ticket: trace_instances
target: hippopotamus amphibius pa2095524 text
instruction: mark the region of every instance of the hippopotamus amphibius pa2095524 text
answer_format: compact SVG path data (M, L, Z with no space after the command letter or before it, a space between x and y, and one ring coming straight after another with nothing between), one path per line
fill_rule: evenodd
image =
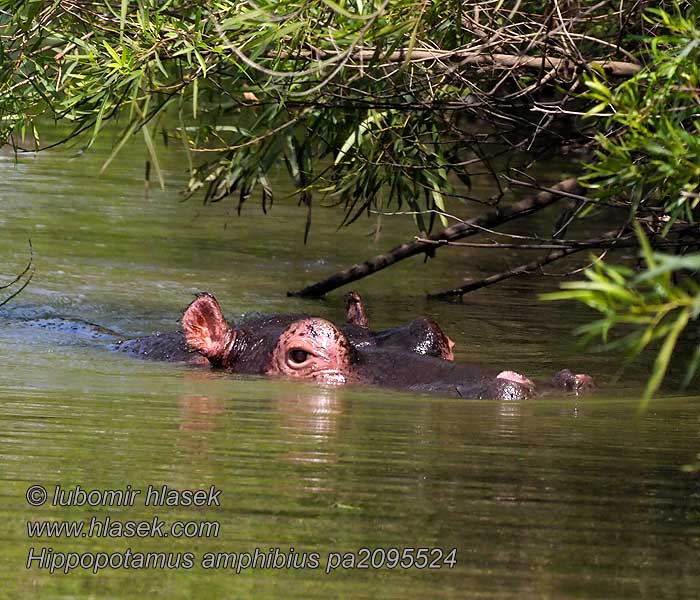
M474 366L465 365L391 346L353 344L350 339L339 327L324 319L301 315L283 315L253 318L233 327L228 325L215 298L208 294L201 294L185 311L182 320L184 338L183 351L195 350L215 367L236 373L274 376L333 384L361 383L468 398L525 399L540 391L530 379L511 371L490 374ZM590 377L561 370L545 387L578 392L593 386ZM174 358L159 351L156 345L149 348L151 358ZM174 334L164 334L161 338L170 342L174 339L166 337ZM124 341L127 346L144 341Z

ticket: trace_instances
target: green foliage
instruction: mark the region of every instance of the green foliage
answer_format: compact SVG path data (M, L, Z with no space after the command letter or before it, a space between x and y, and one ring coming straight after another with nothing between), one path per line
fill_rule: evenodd
M586 280L561 284L565 291L544 295L549 300L575 299L602 313L603 318L579 329L584 344L600 338L608 350L625 350L633 357L654 343L660 348L641 403L642 411L664 379L679 338L698 334L697 324L700 311L700 253L684 254L684 235L693 233L692 225L699 215L700 192L700 7L687 5L685 12L677 8L672 14L659 8L648 9L647 18L657 34L646 41L650 52L648 66L630 79L613 88L600 77L589 78L587 98L597 103L586 113L588 117L606 113L606 131L598 133L596 158L580 181L592 189L595 196L609 204L628 207L642 250L645 267L641 272L600 261L585 271ZM695 378L700 362L699 343L688 361L684 386ZM652 245L667 243L674 239L681 255L653 252ZM641 226L642 221L656 234L649 241ZM625 334L612 340L612 330L624 330Z
M589 165L589 172L580 181L595 191L596 197L611 202L629 205L633 214L637 211L656 211L668 214L667 229L679 218L693 223L697 219L700 191L700 6L689 4L682 13L679 7L673 15L658 8L648 9L647 18L654 29L663 30L647 40L649 53L647 67L630 79L614 88L596 75L586 81L589 99L597 103L588 111L587 116L612 112L603 130L596 135L596 161Z
M196 153L188 193L206 188L205 200L216 201L237 192L240 208L256 188L261 190L264 208L273 195L268 173L284 160L304 204L310 205L313 187L333 191L348 207L348 220L381 200L383 193L400 201L410 195L412 209L419 209L413 200L417 189L426 198L426 208L441 208L441 190L451 190L445 167L429 174L415 170L429 162L448 163L439 145L431 111L424 110L428 92L422 82L409 92L401 88L417 75L400 68L380 82L364 76L360 69L349 69L341 78L340 73L354 49L372 47L376 55L365 58L365 69L372 69L380 57L399 48L414 48L418 40L430 36L447 49L464 42L454 21L460 17L461 2L444 2L437 7L415 2L265 2L250 4L224 0L202 6L174 1L144 0L94 3L82 14L77 5L37 1L0 1L1 9L3 72L0 87L0 140L15 132L21 140L33 137L39 145L38 118L48 115L75 123L75 134L88 131L82 150L89 148L108 119L126 116L126 124L105 169L127 140L141 129L157 176L159 172L153 134L157 128L166 127ZM332 158L334 171L328 179L313 173L322 159ZM440 90L442 102L458 98L461 89ZM415 111L400 113L391 108L416 103ZM363 207L357 207L351 195L365 197ZM362 123L376 123L379 114L382 125L364 129ZM401 149L417 143L404 157ZM176 114L179 127L173 128L171 117ZM372 107L385 104L384 112Z
M638 272L625 266L614 265L599 261L584 272L586 280L560 284L564 291L542 295L545 300L577 300L603 314L602 318L578 329L584 345L601 338L606 350L626 350L632 358L654 343L661 345L639 409L645 410L651 397L658 389L667 371L679 337L690 323L697 324L700 313L700 284L696 281L700 270L700 254L679 256L653 252L641 226L636 226L646 268ZM688 385L694 378L700 365L700 342L688 362L684 386ZM626 330L624 335L612 339L611 331Z
M122 132L104 169L132 135L142 135L155 173L160 179L154 136L161 129L181 139L188 151L191 177L187 193L203 192L207 202L236 195L239 208L254 194L260 194L264 211L272 199L271 173L285 163L300 201L310 211L312 196L317 191L345 207L347 224L371 209L408 206L412 212L444 210L456 187L471 182L470 165L503 152L502 147L531 148L535 142L546 144L547 125L530 110L535 92L553 82L535 71L464 68L454 51L538 56L607 58L622 34L621 23L633 29L639 25L637 4L625 13L625 20L606 20L607 8L592 0L583 0L575 11L566 8L567 34L553 26L550 2L497 3L485 9L480 2L456 0L429 3L424 0L336 0L239 2L235 0L195 3L178 0L97 0L88 4L42 0L0 0L0 141L12 137L16 145L41 145L38 122L45 117L74 123L74 138L87 150L110 119L119 120ZM429 230L436 215L415 217L420 230ZM491 122L492 130L477 133L472 124L476 118ZM526 160L514 151L515 165Z

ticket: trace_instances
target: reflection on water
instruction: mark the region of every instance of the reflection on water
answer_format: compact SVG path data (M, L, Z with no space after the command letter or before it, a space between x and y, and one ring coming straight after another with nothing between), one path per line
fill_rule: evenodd
M307 390L302 394L287 393L275 398L272 405L279 423L280 435L288 449L279 456L281 460L307 466L308 471L300 475L299 485L307 494L321 494L333 491L333 483L318 467L338 462L338 456L336 451L340 422L342 418L342 402L337 396L337 388L321 386L315 389Z
M379 329L431 313L457 343L457 359L542 377L567 366L594 375L604 390L594 397L555 397L525 402L470 402L364 388L323 387L257 378L238 378L193 367L145 362L107 349L111 337L89 327L65 327L79 319L128 335L172 330L196 291L215 292L228 316L250 311L310 312L330 319L343 319L342 291L321 302L286 298L284 293L412 236L410 222L372 246L361 226L337 232L337 213L317 211L308 247L301 243L305 214L280 202L267 217L253 215L252 202L239 220L225 202L209 207L175 201L181 159L171 148L161 156L174 188L143 197L141 156L125 154L112 172L99 179L100 151L69 162L58 153L0 163L1 276L23 269L30 236L36 252L36 278L18 300L0 310L0 529L3 589L9 597L332 597L638 598L693 597L700 588L700 490L697 472L681 467L695 462L700 445L699 397L668 396L653 403L651 412L636 420L634 414L646 367L626 371L626 388L609 384L619 368L611 358L572 350L571 330L589 317L565 305L536 303L536 295L550 281L533 279L479 292L460 305L427 303L423 296L504 258L449 252L425 265L410 261L360 283L374 324ZM309 570L216 570L110 570L53 575L23 566L30 546L50 546L57 552L133 551L148 552L249 552L279 548L301 552L356 552L360 548L457 548L457 564L453 569ZM29 507L23 495L31 484L98 489L147 489L147 485L222 490L221 507ZM155 515L162 519L214 520L221 524L220 536L183 539L123 538L28 540L26 520L105 518L151 521Z
M334 387L321 386L312 390L305 390L306 394L301 394L285 396L275 400L275 407L282 417L285 428L296 434L307 435L320 442L334 436L337 432L338 422L342 413L341 404L337 396L338 389Z
M498 403L499 409L499 413L501 417L500 422L500 430L505 437L515 432L513 427L517 427L522 412L523 402L501 401Z

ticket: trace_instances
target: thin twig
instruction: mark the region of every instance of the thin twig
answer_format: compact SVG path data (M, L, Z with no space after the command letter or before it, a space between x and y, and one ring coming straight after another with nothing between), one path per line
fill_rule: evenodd
M33 262L34 253L31 241L29 239L30 255L29 262L25 268L14 280L7 284L0 286L0 289L6 289L18 282L29 272L29 275L26 281L13 293L11 295L0 302L0 307L4 306L19 295L29 284L32 280L35 272L35 268Z
M545 265L577 252L583 251L586 247L573 247L552 251L543 259L520 265L512 269L478 280L470 282L461 287L434 294L428 294L427 298L442 300L452 299L456 297L461 298L467 293L499 282L515 276L530 273L539 269Z
M30 238L29 240L30 256L27 265L21 273L15 277L15 279L8 283L0 286L0 290L6 289L10 287L16 283L32 268L33 262L34 253L32 243Z

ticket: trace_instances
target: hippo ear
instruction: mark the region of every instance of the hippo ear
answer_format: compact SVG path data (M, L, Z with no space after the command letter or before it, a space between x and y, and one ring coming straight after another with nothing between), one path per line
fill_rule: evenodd
M223 363L227 349L236 334L230 329L214 296L205 293L198 296L196 300L189 305L182 317L182 326L188 346L209 359L212 364L219 367Z
M365 328L369 328L369 322L363 300L359 293L356 291L352 291L345 295L346 309L346 319L347 323L359 326Z

